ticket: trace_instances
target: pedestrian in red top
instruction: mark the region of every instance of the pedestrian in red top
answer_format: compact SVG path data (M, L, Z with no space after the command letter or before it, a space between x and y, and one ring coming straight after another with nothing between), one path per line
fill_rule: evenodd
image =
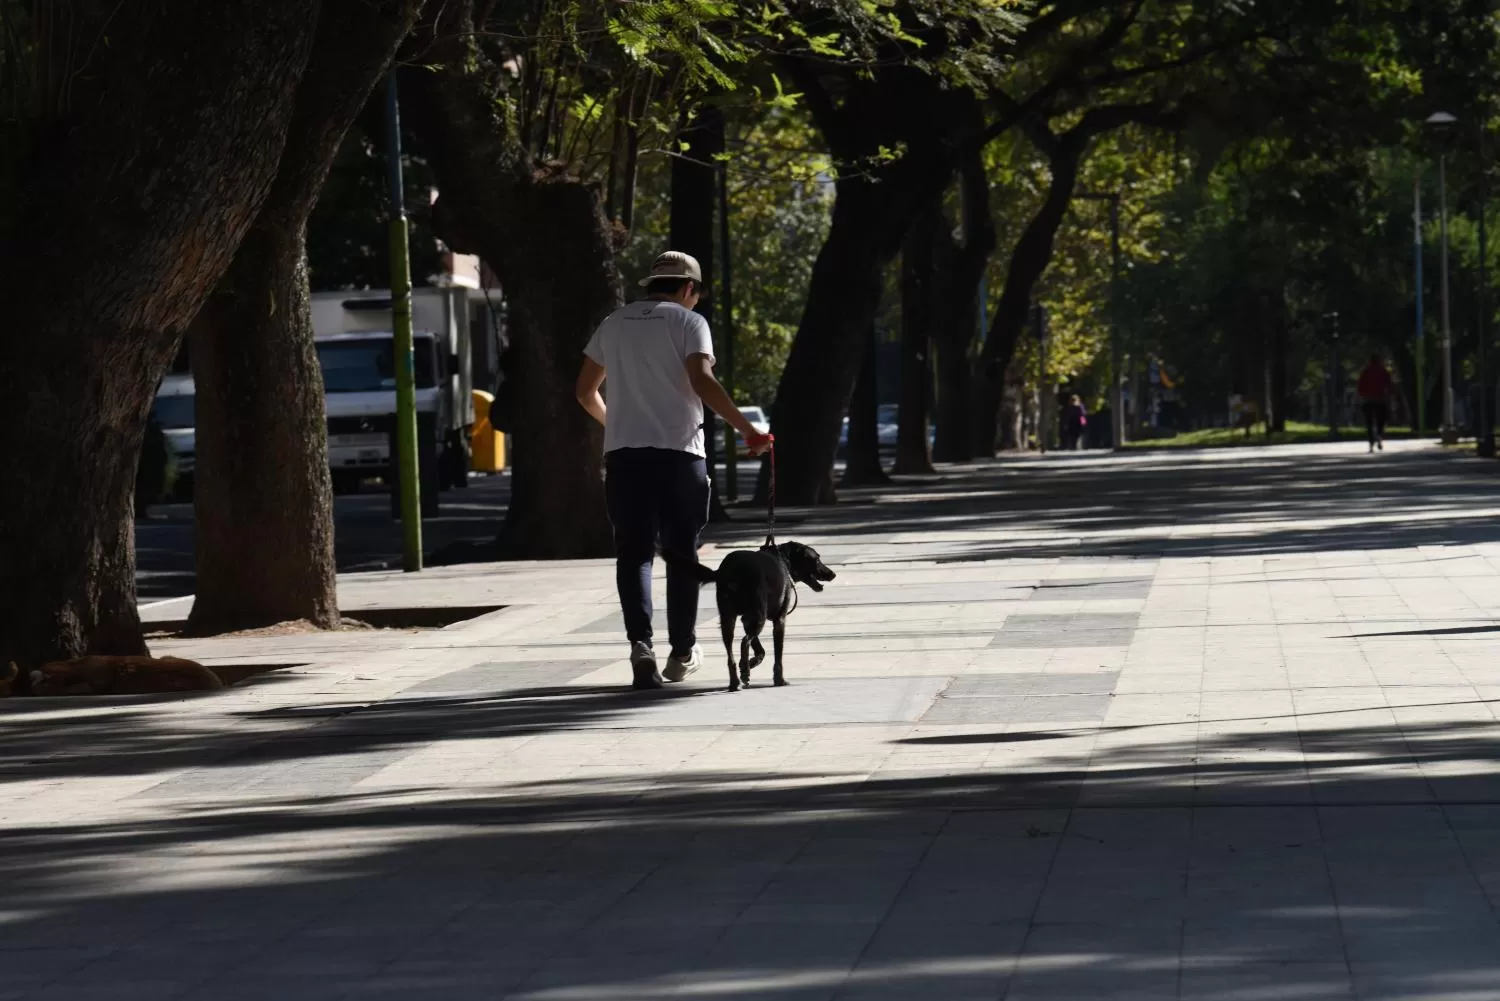
M1364 410L1370 453L1378 448L1383 450L1383 439L1389 411L1388 400L1395 386L1379 353L1375 353L1361 372L1358 380L1357 389Z

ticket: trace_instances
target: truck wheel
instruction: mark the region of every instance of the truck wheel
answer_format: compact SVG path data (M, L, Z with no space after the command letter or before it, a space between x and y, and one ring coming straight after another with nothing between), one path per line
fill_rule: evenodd
M337 470L332 472L332 487L334 495L341 495L357 493L361 485L361 479L357 473L343 470Z

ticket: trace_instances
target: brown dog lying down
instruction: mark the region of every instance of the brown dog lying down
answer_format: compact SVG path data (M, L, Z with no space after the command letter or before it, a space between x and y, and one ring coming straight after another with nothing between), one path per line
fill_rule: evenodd
M196 662L170 657L155 658L143 656L89 656L68 661L51 662L29 673L30 695L41 696L117 695L157 694L217 690L225 687L221 679L210 669ZM0 694L6 694L17 679L16 667L11 663L7 672L0 676Z

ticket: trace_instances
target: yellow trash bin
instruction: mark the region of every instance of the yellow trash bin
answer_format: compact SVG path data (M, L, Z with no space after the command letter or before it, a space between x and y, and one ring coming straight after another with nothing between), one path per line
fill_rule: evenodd
M489 411L495 397L490 392L476 389L472 391L473 404L475 413L475 422L471 438L471 466L474 471L497 474L505 468L505 434L494 429L489 420Z

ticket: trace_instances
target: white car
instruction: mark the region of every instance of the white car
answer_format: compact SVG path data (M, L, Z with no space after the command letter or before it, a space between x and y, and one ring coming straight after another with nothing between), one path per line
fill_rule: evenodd
M898 433L898 406L893 404L880 404L877 411L877 432L879 447L884 450L894 450L896 446Z
M896 447L899 433L898 406L894 404L880 404L877 411L877 433L879 448L883 451L893 451ZM841 452L847 445L849 421L847 415L843 420L840 436L839 447ZM935 424L929 420L929 446L935 439Z
M770 429L768 418L762 407L754 405L748 405L740 407L741 412L759 434L768 434ZM741 457L749 456L749 449L742 436L736 433L736 452ZM723 439L723 430L726 426L722 418L716 418L715 425L719 430L717 441L721 443Z

